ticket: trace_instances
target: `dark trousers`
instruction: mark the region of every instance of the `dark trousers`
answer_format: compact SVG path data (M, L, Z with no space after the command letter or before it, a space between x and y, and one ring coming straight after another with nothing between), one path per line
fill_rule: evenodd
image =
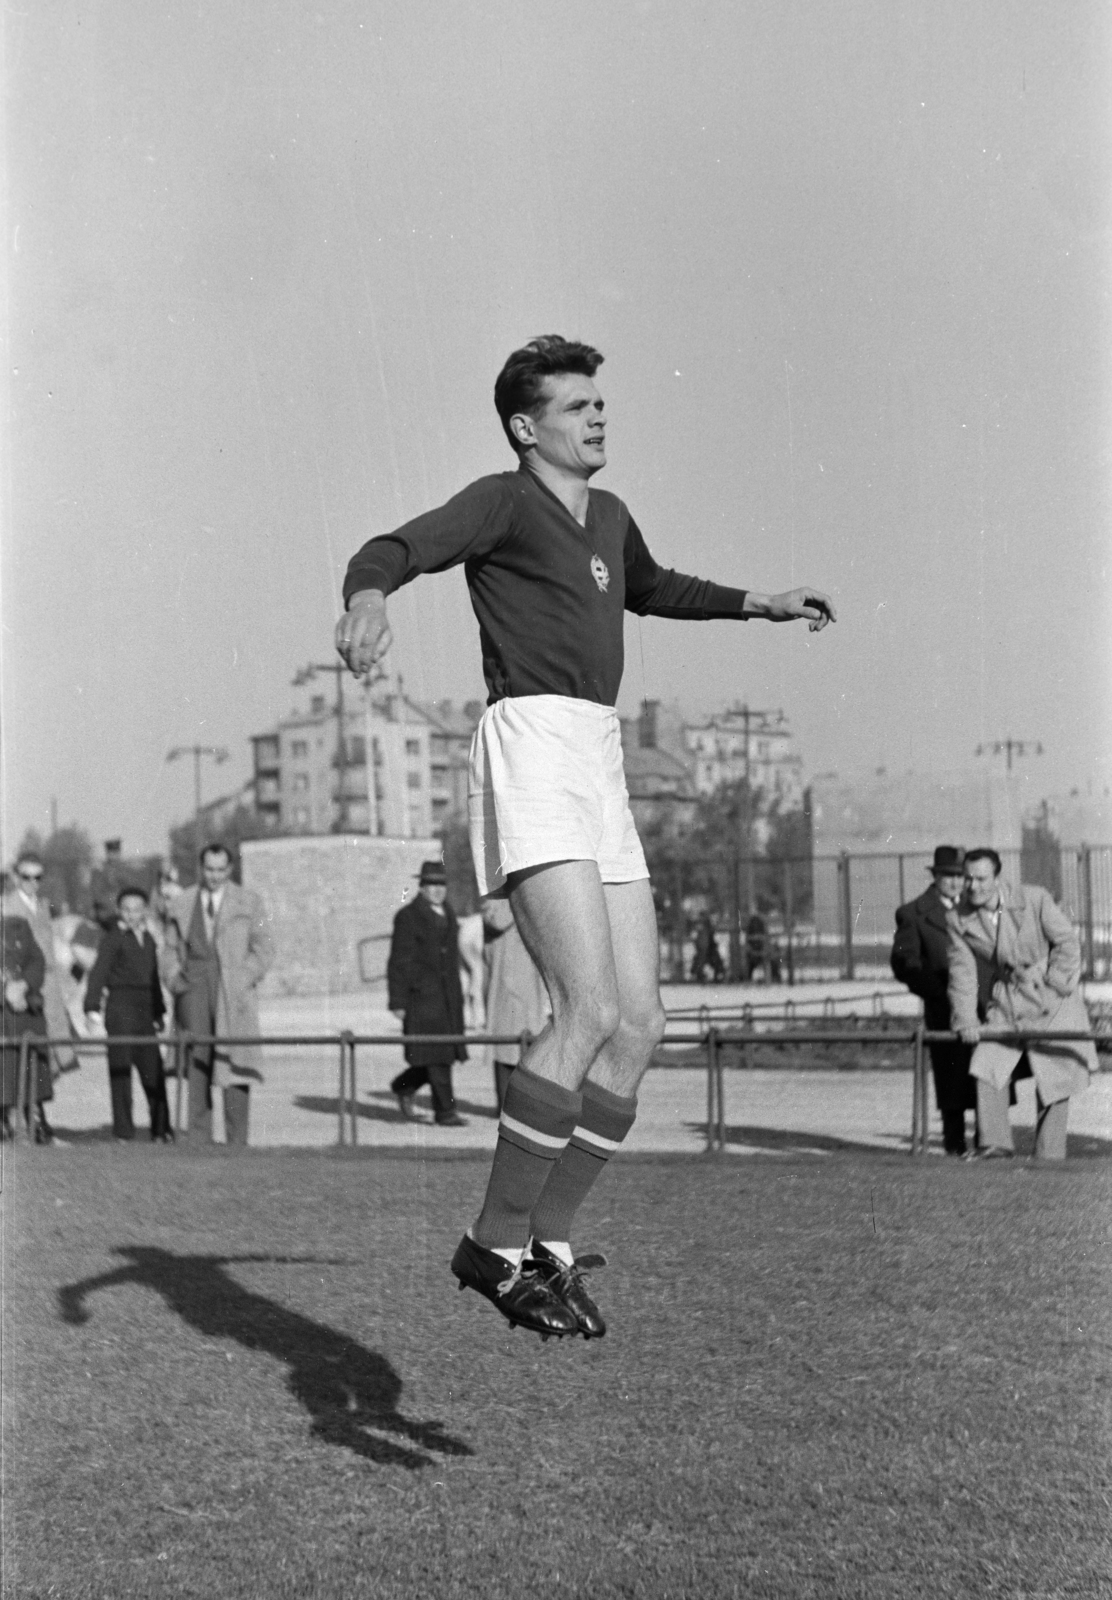
M969 1045L956 1044L935 1044L928 1046L937 1103L942 1123L944 1149L951 1154L963 1154L966 1148L965 1111L977 1107L976 1084L968 1072L973 1050Z
M132 1069L137 1070L148 1104L150 1119L150 1136L152 1140L167 1139L171 1134L169 1113L161 1051L158 1044L148 1044L108 1046L108 1064L113 1134L116 1139L133 1140L135 1133L132 1111ZM109 1019L109 1032L135 1032L146 1031L135 1024L134 1019Z
M209 1142L213 1141L212 1113L213 1099L213 1069L211 1061L207 1061L199 1050L190 1061L188 1079L189 1130L192 1135ZM248 1142L249 1112L249 1085L236 1085L224 1086L222 1091L226 1142L230 1145L246 1146Z
M435 1116L438 1120L454 1113L455 1106L451 1077L451 1063L416 1066L409 1066L391 1082L391 1091L397 1095L413 1095L427 1083L431 1092Z

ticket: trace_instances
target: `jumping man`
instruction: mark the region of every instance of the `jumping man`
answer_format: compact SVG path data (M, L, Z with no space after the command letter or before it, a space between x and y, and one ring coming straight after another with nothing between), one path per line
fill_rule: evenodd
M774 596L726 587L657 566L623 501L588 484L606 462L604 402L593 380L603 357L589 346L547 335L511 354L494 386L496 408L519 469L478 479L443 506L365 544L349 563L336 647L354 674L367 676L391 643L385 598L413 578L462 563L479 626L489 701L472 743L469 779L470 834L480 895L507 894L520 933L548 988L554 1014L509 1081L485 1203L450 1263L458 1282L485 1295L511 1321L545 1334L601 1336L606 1326L587 1290L569 1241L578 1208L635 1121L637 1088L663 1030L657 927L647 868L627 799L616 704L623 666L623 611L684 619L804 620L817 632L836 616L829 597L807 586Z

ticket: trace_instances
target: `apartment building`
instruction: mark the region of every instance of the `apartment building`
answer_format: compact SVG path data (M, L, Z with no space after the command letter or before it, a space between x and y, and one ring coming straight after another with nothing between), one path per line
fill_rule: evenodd
M466 817L466 762L471 735L483 708L473 701L458 709L448 700L425 705L400 693L347 689L342 703L317 690L311 681L303 686L290 713L274 729L252 737L256 810L269 828L285 834L364 833L388 837L429 837L449 822Z

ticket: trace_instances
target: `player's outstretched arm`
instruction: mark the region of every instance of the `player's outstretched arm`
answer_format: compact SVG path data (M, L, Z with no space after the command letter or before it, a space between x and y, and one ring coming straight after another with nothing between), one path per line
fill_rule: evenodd
M807 620L811 632L821 631L829 622L837 621L833 603L825 593L805 586L779 594L769 595L747 590L743 614L776 622Z
M336 625L335 642L337 650L346 664L356 676L367 680L389 648L392 638L387 616L385 594L378 590L363 590L351 596L347 610Z

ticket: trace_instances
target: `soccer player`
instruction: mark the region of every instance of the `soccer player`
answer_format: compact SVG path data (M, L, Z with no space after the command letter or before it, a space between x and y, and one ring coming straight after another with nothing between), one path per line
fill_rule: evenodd
M548 1335L601 1336L606 1326L584 1283L583 1270L599 1258L575 1260L570 1243L576 1212L635 1120L637 1087L663 1031L657 927L647 868L628 804L616 704L623 666L623 611L684 619L806 620L815 632L836 618L830 598L806 586L776 596L725 587L658 566L623 501L588 484L606 463L604 402L593 379L603 357L590 346L547 335L512 353L495 382L494 403L519 469L481 478L439 508L365 544L349 563L335 644L353 673L367 676L390 644L386 597L417 576L463 563L480 634L489 703L472 742L468 819L480 895L507 894L520 932L549 990L553 1016L509 1081L485 1201L450 1263L459 1283L487 1297L509 1321Z

